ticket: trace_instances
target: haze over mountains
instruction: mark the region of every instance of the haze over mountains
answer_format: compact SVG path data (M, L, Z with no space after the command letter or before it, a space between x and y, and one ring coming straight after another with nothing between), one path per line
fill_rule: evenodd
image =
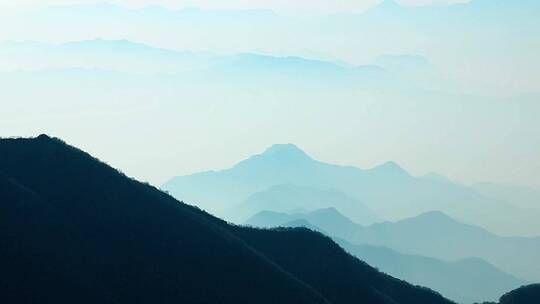
M496 199L507 201L518 207L526 209L536 209L540 208L540 189L520 186L499 184L495 183L489 183L479 183L472 185L472 188L483 195L489 197Z
M270 187L266 190L255 193L251 195L240 205L236 208L231 216L241 221L262 210L282 212L299 212L331 207L339 209L342 213L349 214L357 222L367 224L383 221L382 217L377 214L358 200L353 198L338 190L332 189L322 190L322 189L298 186L291 184L283 184Z
M537 220L540 215L538 210L521 209L505 201L483 196L471 188L454 182L426 177L413 177L392 161L368 170L329 164L314 160L295 145L274 145L262 153L251 157L225 170L204 172L187 176L175 177L162 187L176 197L181 197L213 213L230 217L234 214L245 215L247 209L253 214L258 211L269 210L289 212L296 208L310 210L332 206L331 200L317 206L312 199L299 198L298 192L290 191L285 187L275 187L284 184L296 185L305 192L309 192L309 188L335 189L350 197L349 201L339 202L343 199L334 198L337 209L344 211L342 205L348 204L347 214L360 221L362 217L374 212L383 218L394 220L415 216L421 213L436 210L442 211L464 222L484 227L491 231L504 235L540 235L540 227ZM364 215L349 213L352 208L366 208L372 209ZM378 219L366 217L366 222L358 221L363 224L368 224ZM291 205L287 210L281 202L289 201ZM319 196L316 190L312 190L312 196ZM275 197L277 201L276 205L272 206ZM215 191L208 192L209 187Z
M418 7L399 6L395 1L387 0L369 10L362 12L345 12L304 17L279 15L268 10L206 10L191 8L172 10L157 6L135 9L105 3L97 4L57 6L31 10L4 19L5 29L0 40L21 40L54 41L68 41L90 39L95 37L114 38L122 37L131 40L173 49L212 50L225 50L229 52L250 52L257 50L284 52L300 55L306 50L328 54L332 57L357 64L370 61L383 53L418 53L419 48L454 75L475 81L476 86L481 84L480 77L490 78L491 89L496 89L496 84L520 90L531 91L538 87L534 70L537 66L533 56L538 49L538 45L527 43L527 36L535 33L539 25L535 14L539 9L538 3L531 0L508 1L502 0L475 0L465 4ZM460 58L452 51L458 42L462 47L467 48L466 57ZM481 56L502 45L512 56L491 52L489 56ZM38 21L25 27L19 26L24 18ZM461 69L459 63L473 64L473 69ZM62 28L67 21L75 25L70 29ZM497 73L480 73L481 67ZM498 67L490 65L492 59L497 59ZM503 71L515 77L503 78ZM463 81L461 87L474 88ZM309 30L315 27L322 30L315 33ZM381 37L394 37L390 41ZM515 33L523 33L527 35L511 35ZM121 24L137 25L128 27ZM346 42L347 47L339 47Z
M211 52L196 52L157 48L124 40L110 40L96 39L94 40L77 41L61 44L52 44L33 42L5 42L0 45L0 70L4 72L54 70L79 68L84 69L96 69L121 73L144 75L167 75L171 77L181 77L187 75L208 80L225 75L241 80L255 73L260 73L275 81L285 82L287 75L306 77L306 81L325 81L334 85L346 86L353 84L392 85L392 77L399 75L411 75L420 69L431 70L418 62L416 57L386 55L381 63L386 69L374 64L366 65L356 65L344 64L327 60L312 59L296 56L278 56L254 53L222 54Z
M536 0L121 0L40 0L18 1L0 0L0 303L174 303L197 304L213 303L440 304L540 304L540 227L540 2ZM59 139L40 134L53 134L81 149L74 148Z
M286 214L267 211L263 211L255 215L245 222L249 225L263 227L277 227L298 220L305 220L315 227L331 236L346 240L354 244L365 244L388 247L402 253L427 256L449 261L474 257L482 258L499 268L517 277L533 281L540 281L540 273L534 262L538 257L540 238L500 237L492 234L479 227L460 223L439 212L431 212L393 223L388 222L366 226L359 225L351 221L333 208L329 208L306 213Z
M252 214L245 224L257 227L306 227L334 237L345 249L382 270L399 278L435 289L450 298L461 303L481 302L486 300L495 301L505 292L530 282L540 282L540 269L535 266L540 254L540 240L537 228L538 209L522 209L514 202L523 200L521 196L484 196L472 187L457 183L437 174L414 177L392 161L368 170L328 164L315 160L293 144L276 145L225 170L204 172L172 179L162 187L176 197L183 197L204 209L241 224ZM477 226L506 235L516 235L501 237ZM386 218L396 221L379 223ZM441 210L461 220L456 221ZM477 280L483 285L470 285ZM348 220L342 213L355 220ZM536 236L527 238L521 235Z
M42 128L70 139L108 159L132 174L159 184L180 172L195 172L205 168L223 167L241 155L252 153L274 142L288 141L305 143L312 147L334 147L328 159L348 159L340 162L369 166L391 159L399 161L415 172L441 171L465 181L494 180L498 182L512 180L525 184L534 184L535 153L540 145L534 133L540 108L536 94L496 97L465 94L437 76L446 73L428 57L405 50L401 53L383 54L357 65L344 63L330 56L299 56L292 52L273 52L226 53L210 51L190 51L158 48L125 40L90 39L59 43L7 42L0 44L0 80L6 85L0 93L0 99L17 101L6 106L0 115L7 133L29 135ZM138 147L130 159L121 150L106 149L86 135L82 140L78 133L91 134L95 129L104 134L104 141L114 144L120 136L126 145ZM230 151L219 155L208 152L220 148L220 142L201 141L215 133L232 145ZM119 123L144 137L153 145L142 145L138 136L126 136L114 126ZM305 135L318 128L322 120L330 122L318 134L317 140L307 140ZM247 136L249 125L265 131L266 137ZM451 147L467 147L467 162ZM500 149L501 140L512 142L505 145L505 153L492 154L493 149ZM78 123L77 131L62 126L74 120ZM392 125L400 124L401 135L397 138ZM282 123L278 124L267 113L274 113ZM185 162L177 162L177 155L190 158ZM159 171L148 162L159 160ZM336 132L346 140L336 142ZM170 147L166 152L156 147L163 145ZM159 130L159 135L146 136L155 130ZM22 126L16 123L21 120L28 121ZM142 128L142 121L152 128ZM35 115L46 121L45 126ZM43 99L55 101L44 104ZM400 154L392 153L399 147Z
M332 236L334 240L350 253L380 270L393 276L423 286L427 286L460 303L468 303L497 300L500 296L508 291L524 285L525 281L508 274L477 256L449 261L420 255L403 254L390 248L364 244L356 239L352 240L360 243L354 244L344 239L354 235L359 229L358 225L354 223L332 208L305 213L290 214L264 211L258 213L244 223L251 227L305 227ZM416 238L416 235L408 235L403 238L407 240ZM435 225L428 228L438 231L438 227Z

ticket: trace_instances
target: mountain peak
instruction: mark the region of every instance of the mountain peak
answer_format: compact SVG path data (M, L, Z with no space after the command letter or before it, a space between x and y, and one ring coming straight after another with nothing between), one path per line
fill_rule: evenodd
M441 211L435 210L431 211L429 211L421 214L416 217L418 219L422 219L431 220L439 222L441 221L450 222L456 222L453 218Z
M322 208L311 212L311 214L316 214L333 216L336 217L336 216L340 217L344 217L343 216L336 208L332 207L327 207L329 208Z
M384 0L374 7L374 8L386 10L395 10L403 7L402 6L397 2L394 0Z
M409 175L407 171L406 171L394 161L388 161L376 167L375 167L371 170L385 174L389 174L399 176L403 176L403 175L407 176Z
M331 223L331 225L335 226L339 225L340 227L344 225L349 227L358 225L352 221L341 213L334 207L326 208L316 210L311 212L307 214L307 220L314 220L313 223L317 225L321 219L326 223ZM320 226L324 228L324 225Z
M290 143L286 144L275 144L270 147L264 151L262 155L284 158L293 158L297 159L302 158L310 158L306 153L295 145Z
M435 181L449 183L450 181L447 177L441 174L434 172L429 172L423 176L423 178Z

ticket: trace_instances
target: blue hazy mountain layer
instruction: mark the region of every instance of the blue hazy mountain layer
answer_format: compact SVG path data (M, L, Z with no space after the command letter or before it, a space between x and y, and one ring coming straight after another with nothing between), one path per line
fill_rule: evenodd
M331 236L344 239L353 244L364 244L387 247L402 253L432 257L447 261L451 261L473 257L479 257L494 265L505 272L530 281L540 281L540 269L534 261L539 258L540 248L540 238L502 237L493 234L479 227L461 223L440 212L431 212L397 222L389 222L364 226L354 223L334 209L324 209L313 213L299 214L288 214L265 211L253 216L246 224L256 226L275 227L294 220L306 220Z
M365 225L383 221L382 217L378 215L360 201L338 190L332 189L321 189L290 184L281 184L269 188L251 195L239 206L233 210L231 217L237 217L239 222L242 222L252 215L264 210L289 213L297 211L307 211L325 208L337 208L341 213L348 214L358 223Z
M414 177L394 162L389 162L371 169L365 170L353 167L333 165L315 160L293 144L274 145L261 154L255 155L225 170L204 172L186 176L176 177L164 184L163 188L175 196L198 205L213 212L226 216L234 214L238 205L255 193L265 191L274 186L285 184L324 189L336 189L358 200L383 218L396 219L414 216L420 213L436 210L440 210L467 223L479 225L497 233L509 234L527 231L533 234L540 234L540 225L537 220L539 213L519 208L500 200L485 197L468 187L457 183L425 177ZM347 213L352 218L357 219L358 215ZM293 204L294 208L302 207Z
M263 211L250 218L245 224L254 227L305 227L331 236L347 251L386 273L412 283L427 286L460 303L468 303L497 300L502 294L527 283L501 270L480 258L473 257L454 260L445 260L428 257L421 254L414 255L401 253L387 247L363 244L356 245L338 236L351 235L358 229L357 225L333 209L324 209L309 213L302 213L291 214Z
M521 186L510 185L494 183L486 183L478 183L471 186L475 190L485 196L501 200L506 201L518 207L528 209L540 209L540 189Z

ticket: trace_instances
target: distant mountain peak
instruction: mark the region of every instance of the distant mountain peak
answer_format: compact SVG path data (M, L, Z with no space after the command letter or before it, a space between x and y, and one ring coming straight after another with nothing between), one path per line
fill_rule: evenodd
M447 183L452 182L447 177L441 174L434 172L429 172L422 177L428 179L435 181L441 182L445 182Z
M335 216L343 217L343 216L336 208L332 207L327 207L329 208L323 208L312 211L312 214L325 214Z
M340 212L340 211L333 207L328 207L330 208L324 208L315 210L307 214L308 218L323 218L327 221L332 221L335 223L339 223L349 225L358 225Z
M402 8L402 5L401 5L397 2L394 0L383 0L377 5L373 8L382 9L387 9L385 10L393 9L397 9Z
M427 219L436 221L455 222L453 223L457 222L453 218L441 211L435 210L431 211L429 211L421 214L416 217L416 218L421 219Z
M286 144L275 144L270 147L263 152L262 155L283 158L293 158L297 159L302 158L306 158L311 159L311 157L298 147L293 144L290 143Z
M400 165L393 161L388 161L384 163L371 169L372 171L379 172L385 174L390 174L396 176L409 176L409 173L400 166Z

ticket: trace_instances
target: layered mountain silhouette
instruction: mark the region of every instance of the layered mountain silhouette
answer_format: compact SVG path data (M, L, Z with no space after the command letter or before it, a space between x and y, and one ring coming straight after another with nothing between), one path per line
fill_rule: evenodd
M470 258L448 261L417 255L411 255L401 254L388 248L368 245L355 245L343 240L336 240L345 250L385 273L412 283L428 287L439 292L443 295L460 303L472 303L477 301L494 300L504 293L525 284L526 282L504 272L480 258Z
M92 40L75 41L62 44L49 44L37 42L0 42L0 71L9 71L30 70L34 74L38 71L79 69L96 69L104 71L123 73L128 77L132 74L153 76L166 75L170 78L184 79L187 75L192 81L201 79L212 80L226 76L222 81L228 83L250 78L257 74L262 82L275 81L282 83L293 80L297 83L313 82L313 81L341 86L354 83L375 84L391 84L392 74L378 65L346 65L320 59L310 59L297 56L282 56L252 53L242 53L230 55L221 55L210 52L196 52L158 48L125 40L112 40L96 39Z
M2 272L0 279L0 296L5 303L33 303L40 302L63 303L267 303L452 303L427 288L416 287L381 273L347 253L330 239L307 229L260 230L233 226L198 209L182 203L148 185L132 180L89 155L56 139L43 135L33 139L0 139L0 236L2 243L0 257Z
M540 209L540 189L494 183L478 183L471 186L473 189L485 196L505 201L521 208L530 209Z
M112 40L97 39L91 40L76 41L60 44L51 44L36 42L6 42L0 43L0 53L2 57L0 64L3 70L34 70L57 69L88 68L130 73L178 73L208 68L216 62L218 56L211 53L182 51L157 48L125 40Z
M289 214L264 211L256 214L247 221L246 225L253 227L305 227L332 236L344 249L373 266L386 273L412 283L427 286L460 303L468 303L479 302L488 300L495 301L504 293L525 284L525 281L508 274L479 258L465 258L453 261L448 261L419 255L403 254L386 247L363 244L358 246L342 238L348 235L354 235L359 226L331 208L308 213Z
M493 234L479 227L464 224L455 220L441 212L430 212L411 218L396 222L388 222L364 226L354 223L334 209L326 209L306 214L288 214L268 212L261 212L250 219L245 223L252 226L275 227L296 220L306 220L331 236L344 239L354 244L365 244L388 247L401 253L426 256L448 261L477 257L485 260L500 269L516 277L535 282L540 280L540 269L535 262L539 258L540 246L540 238L502 237Z
M417 177L411 175L394 162L388 162L374 168L365 170L349 166L339 166L315 160L293 144L273 145L262 153L251 157L226 170L202 172L191 175L175 177L167 182L162 187L176 197L191 202L212 213L229 218L230 214L243 213L236 208L256 193L262 192L271 195L275 192L275 186L290 184L300 187L337 190L362 203L357 203L359 209L364 205L381 217L391 220L397 220L415 216L421 213L438 210L467 223L481 226L501 235L540 235L540 211L522 209L504 201L484 196L469 187L444 179L437 179L429 176ZM309 203L302 207L303 199L299 199L294 203L290 203L297 208L310 209ZM351 213L347 209L347 215L358 221L362 220L362 215ZM288 198L279 200L294 201L296 197L292 195ZM335 206L342 210L338 200Z
M357 199L349 196L341 191L333 189L322 189L305 186L299 186L291 184L280 184L250 195L238 208L235 208L231 217L239 218L240 221L244 221L249 217L261 211L273 211L278 212L293 213L297 211L307 211L325 208L335 208L344 214L350 214L353 219L358 223L365 225L383 221L381 217Z
M262 211L249 218L244 224L249 226L258 227L278 227L299 220L303 220L319 228L319 231L327 233L332 236L336 236L342 238L355 234L358 229L362 227L343 215L337 210L334 208L326 208L304 213L295 213L291 214L268 211Z

